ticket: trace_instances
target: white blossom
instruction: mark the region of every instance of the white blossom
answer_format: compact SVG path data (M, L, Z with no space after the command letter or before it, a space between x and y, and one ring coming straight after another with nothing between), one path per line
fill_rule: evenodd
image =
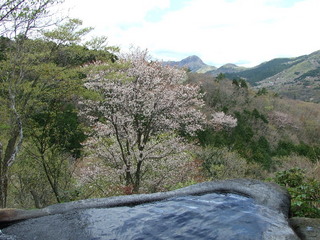
M149 186L153 183L162 182L167 175L172 171L179 174L185 167L187 157L186 152L192 148L178 136L177 132L192 135L203 128L206 119L201 109L204 105L203 96L200 92L199 86L182 83L186 78L186 73L179 69L163 65L157 61L151 61L147 51L136 50L127 54L122 55L119 61L113 64L98 62L84 67L89 71L85 87L102 95L96 101L90 100L80 102L83 108L82 114L88 117L96 132L87 143L97 157L105 160L107 166L120 176L127 185L133 185L135 192L139 189L142 181ZM237 120L223 113L215 113L210 123L217 128L226 126L231 127L236 126Z
M282 128L289 126L293 127L297 127L296 126L292 117L288 114L283 112L278 111L274 111L269 114L269 119L277 125L277 127Z
M205 122L205 117L201 110L204 105L203 97L198 86L182 83L186 76L184 71L168 66L163 66L159 61L151 61L147 51L136 50L122 56L118 62L112 64L99 62L83 67L88 70L87 80L84 86L101 94L97 101L90 100L82 101L82 114L87 116L97 132L87 143L93 150L96 155L106 160L107 165L116 170L120 174L127 185L132 184L138 191L141 181L148 181L148 176L152 176L151 172L158 171L160 166L168 168L179 165L177 162L186 151L186 145L181 138L177 137L177 131L192 135L197 131L202 129ZM236 126L236 119L224 114L218 123L218 112L212 120L213 125L221 124L225 126ZM179 168L174 170L179 172Z
M211 118L212 116L210 123L211 121L212 126L217 130L221 130L222 128L227 127L232 128L237 126L237 119L229 115L227 115L223 112L216 112L211 115Z

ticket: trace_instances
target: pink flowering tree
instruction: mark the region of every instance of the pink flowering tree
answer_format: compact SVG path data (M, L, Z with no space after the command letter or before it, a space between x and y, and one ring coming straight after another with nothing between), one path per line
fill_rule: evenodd
M82 102L83 108L82 114L86 116L92 121L96 134L86 143L94 149L94 153L105 159L107 164L117 171L120 180L128 186L132 186L134 192L138 192L142 182L147 182L152 174L149 173L162 167L158 163L163 162L167 166L176 167L180 164L172 164L177 160L177 156L186 151L186 145L177 133L181 132L191 135L202 128L205 118L204 114L200 111L204 103L198 86L190 85L183 83L186 78L185 72L181 70L167 66L163 66L160 62L151 60L147 52L138 49L120 57L119 61L115 63L96 63L86 66L88 72L85 87L99 93L97 100L87 100ZM174 170L179 173L179 168Z
M237 126L237 119L229 115L227 115L223 112L216 112L211 115L211 120L209 121L209 125L213 127L216 131L218 131L224 128L232 128Z

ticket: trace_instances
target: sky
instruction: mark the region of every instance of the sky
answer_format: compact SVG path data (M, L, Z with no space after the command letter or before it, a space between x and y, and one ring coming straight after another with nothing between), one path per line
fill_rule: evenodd
M109 45L118 47L125 52L132 46L148 49L151 56L159 60L173 60L177 61L192 55L197 55L207 64L218 67L227 63L233 63L241 66L252 67L269 60L280 57L295 57L311 53L320 49L320 13L320 0L66 0L62 8L68 11L68 17L82 19L84 26L94 27L93 34L97 36L107 36Z

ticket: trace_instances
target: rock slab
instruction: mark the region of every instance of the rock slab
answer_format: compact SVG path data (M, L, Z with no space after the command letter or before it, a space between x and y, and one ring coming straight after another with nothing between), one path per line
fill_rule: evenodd
M262 205L274 212L281 224L281 234L279 234L277 223L274 223L274 229L270 228L264 235L263 239L291 240L299 239L290 226L288 222L288 217L290 205L290 197L287 191L277 185L254 180L244 179L236 179L232 180L218 181L201 183L177 190L168 192L149 194L144 194L125 196L121 196L99 199L90 199L60 204L56 204L39 210L18 210L12 209L7 211L5 210L0 211L0 221L3 227L2 232L7 235L0 235L0 239L14 239L19 240L44 239L41 235L41 231L37 231L39 227L47 233L49 232L52 239L85 239L77 229L82 228L86 228L86 223L78 216L83 216L88 209L102 209L122 207L130 207L143 204L157 202L177 197L192 196L196 196L213 193L232 193L253 199L256 204ZM91 236L90 239L111 239L104 232L104 236ZM244 232L243 239L247 239ZM63 226L63 222L69 223ZM68 224L68 228L64 227ZM15 222L23 220L22 222Z

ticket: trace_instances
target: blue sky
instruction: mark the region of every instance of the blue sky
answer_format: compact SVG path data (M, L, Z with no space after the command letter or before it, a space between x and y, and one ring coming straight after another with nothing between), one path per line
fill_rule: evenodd
M95 28L94 34L108 36L109 44L118 46L125 51L132 45L148 49L152 56L160 60L179 60L191 55L197 55L208 64L219 66L228 63L233 63L249 67L277 57L293 57L307 54L320 49L320 33L319 29L320 17L319 11L320 7L320 0L133 0L65 0L64 9L69 9L69 16L83 20L84 24Z
M168 7L162 8L155 8L146 13L145 21L150 22L158 22L162 20L166 15L167 14L174 11L178 11L187 6L187 4L191 2L190 0L171 0L167 6Z

